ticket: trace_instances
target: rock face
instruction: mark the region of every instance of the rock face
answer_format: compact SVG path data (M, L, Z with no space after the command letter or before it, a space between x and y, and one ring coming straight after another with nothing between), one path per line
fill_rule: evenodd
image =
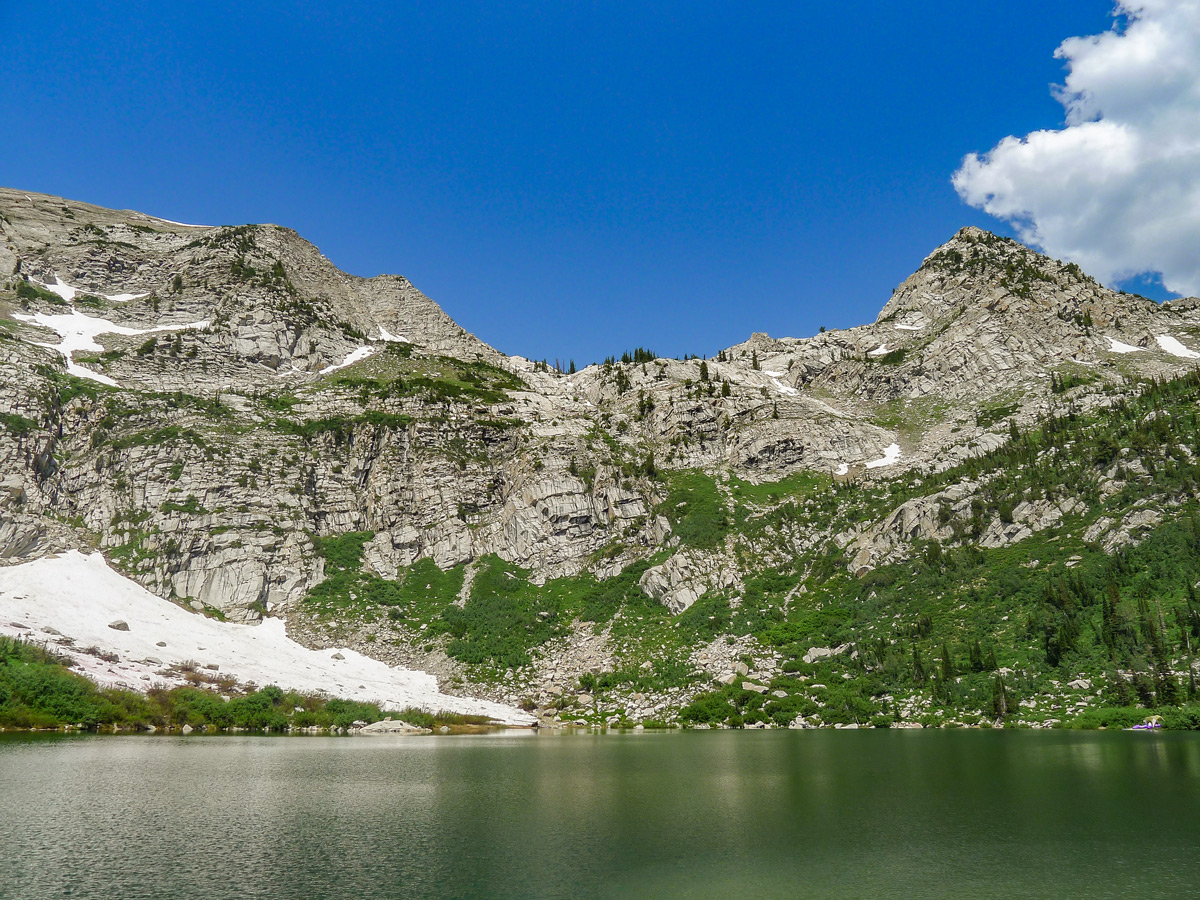
M316 542L334 535L361 534L365 571L393 583L425 560L442 570L464 567L463 606L479 561L493 556L523 569L534 585L587 572L601 584L638 565L636 582L645 596L682 616L703 596L737 606L760 570L830 541L842 550L853 573L864 574L931 542L1006 547L1082 511L1077 497L1032 498L985 517L978 507L986 482L964 478L848 523L820 512L836 483L883 483L900 471L931 478L1007 442L1011 432L1069 401L1078 410L1101 408L1130 380L1190 372L1200 319L1197 300L1163 305L1107 290L1078 270L974 228L959 232L897 289L873 324L798 340L757 334L705 361L634 357L565 374L498 352L461 328L405 278L347 276L291 230L276 226L194 227L43 195L0 189L0 563L13 563L72 548L99 547L122 571L165 598L240 621L290 614L330 573ZM698 540L682 506L666 507L673 479L697 471L714 483L722 509L715 539ZM616 651L609 644L559 670L550 656L538 656L532 688L558 692ZM1122 522L1097 523L1092 539L1116 549L1155 521L1153 510L1138 510ZM409 634L422 659L435 661L447 644ZM821 491L761 492L809 478ZM791 502L806 514L765 518ZM711 677L742 678L723 660Z
M680 613L688 609L709 590L729 590L738 583L738 570L735 562L727 556L694 550L683 550L671 556L666 562L648 569L641 577L639 584L648 595L661 602L673 613Z

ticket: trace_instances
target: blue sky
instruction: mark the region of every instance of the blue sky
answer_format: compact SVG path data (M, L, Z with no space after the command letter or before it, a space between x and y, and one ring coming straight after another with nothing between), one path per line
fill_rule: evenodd
M868 322L925 255L967 223L1010 234L1007 225L963 203L949 180L967 152L985 152L1006 135L1063 127L1064 111L1048 89L1065 75L1053 49L1067 37L1105 31L1112 23L1108 0L818 4L796 3L483 3L436 2L331 4L140 2L0 5L0 23L7 37L0 111L9 133L0 146L0 184L197 223L277 222L297 229L343 269L361 275L403 273L467 328L505 352L586 362L641 345L665 355L711 354L758 331L796 336Z

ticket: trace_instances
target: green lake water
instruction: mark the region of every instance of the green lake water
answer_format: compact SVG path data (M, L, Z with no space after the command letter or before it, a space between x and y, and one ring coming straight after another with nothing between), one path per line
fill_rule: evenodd
M1200 898L1200 735L1178 734L874 730L390 737L371 738L10 736L0 738L0 898L60 898L683 898Z

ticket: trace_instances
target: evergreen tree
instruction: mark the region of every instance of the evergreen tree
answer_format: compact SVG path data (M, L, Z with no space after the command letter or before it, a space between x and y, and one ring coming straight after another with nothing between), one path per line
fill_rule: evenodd
M728 380L724 380L722 386L721 393L722 397L728 397L731 395L731 391L730 384Z
M992 708L993 716L998 720L1002 720L1006 718L1012 705L1007 688L1002 677L997 675L993 684Z
M757 371L760 368L759 363L757 352L755 349L752 353L752 368Z
M915 681L919 684L924 684L928 676L923 661L919 645L913 644L913 671Z
M956 677L957 673L947 643L943 642L941 649L941 672L943 681L947 683L952 683Z
M1114 670L1108 674L1107 698L1112 704L1123 707L1132 705L1133 698L1129 683Z
M973 672L983 672L985 667L983 649L978 639L976 639L970 649L970 667Z
M709 382L709 373L706 361L701 360L699 371L699 377L701 382Z

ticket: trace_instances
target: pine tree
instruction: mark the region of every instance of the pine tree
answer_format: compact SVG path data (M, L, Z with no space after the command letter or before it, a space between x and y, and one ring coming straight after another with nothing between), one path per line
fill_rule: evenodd
M577 370L575 362L572 358L569 362L568 374L575 374Z
M699 377L701 382L709 382L709 374L706 362L702 360L699 369Z
M1107 700L1117 706L1132 706L1133 698L1128 682L1114 670L1108 674Z
M924 684L928 676L923 663L920 647L914 643L913 648L913 661L914 679L919 684Z
M973 672L980 672L984 671L984 657L982 647L978 639L976 639L971 647L969 652L970 658L970 667Z
M752 368L757 371L760 368L759 363L757 352L755 349L752 353Z
M721 394L722 397L728 397L731 395L731 391L730 384L728 380L724 380L722 385Z
M1006 686L1002 677L997 675L994 681L993 686L992 711L995 718L999 720L1003 720L1007 717L1011 704L1010 698Z
M942 652L941 667L942 679L947 683L953 682L957 674L947 643L943 642L941 650Z

